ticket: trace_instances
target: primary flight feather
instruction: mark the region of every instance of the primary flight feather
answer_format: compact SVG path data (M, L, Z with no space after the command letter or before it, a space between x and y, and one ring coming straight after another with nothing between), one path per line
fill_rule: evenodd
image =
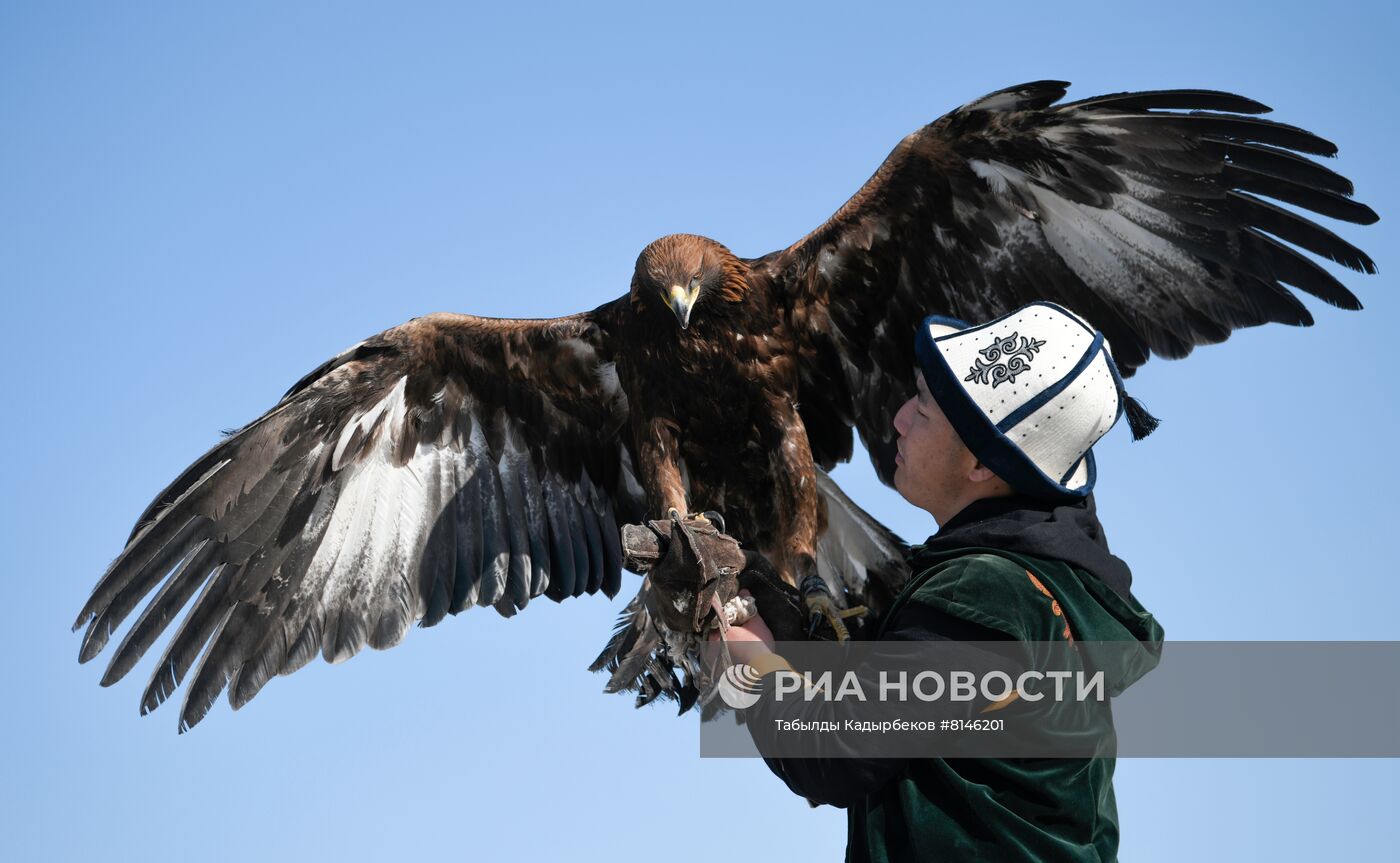
M102 685L125 676L197 594L162 654L140 703L151 711L185 683L181 729L197 723L224 689L237 709L275 676L295 671L319 653L332 662L399 642L415 619L426 627L474 605L511 615L541 593L555 600L621 587L620 525L675 512L720 511L735 538L768 556L791 583L818 577L838 599L882 608L904 579L900 543L842 495L824 471L851 457L857 433L886 483L893 475L893 415L913 390L913 328L928 313L982 321L1041 298L1074 308L1104 333L1125 376L1154 354L1172 358L1262 322L1312 323L1290 286L1341 308L1360 308L1353 294L1305 252L1372 274L1371 258L1298 210L1362 225L1376 220L1345 178L1307 156L1333 156L1336 146L1304 130L1256 117L1269 109L1241 96L1199 89L1125 93L1060 104L1067 84L1045 80L998 91L952 112L903 139L866 184L826 222L785 250L743 259L718 242L691 234L662 237L641 250L628 294L588 312L550 320L501 320L446 313L417 318L353 346L304 377L268 412L220 442L156 497L78 615L82 662L96 657L131 613L146 603L113 652ZM698 672L688 651L699 633L671 631L649 613L645 580L595 667L612 671L610 687L695 703Z

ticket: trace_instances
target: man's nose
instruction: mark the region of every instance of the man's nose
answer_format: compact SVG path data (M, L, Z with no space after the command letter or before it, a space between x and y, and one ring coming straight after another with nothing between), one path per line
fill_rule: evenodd
M897 433L902 436L906 427L907 429L906 412L910 406L912 398L903 404L897 412L893 420L893 425Z

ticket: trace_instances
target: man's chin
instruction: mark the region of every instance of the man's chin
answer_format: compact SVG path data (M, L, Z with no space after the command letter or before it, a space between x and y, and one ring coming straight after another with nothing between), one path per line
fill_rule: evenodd
M918 506L909 496L902 483L903 475L903 465L897 465L892 480L892 484L894 488L906 502Z

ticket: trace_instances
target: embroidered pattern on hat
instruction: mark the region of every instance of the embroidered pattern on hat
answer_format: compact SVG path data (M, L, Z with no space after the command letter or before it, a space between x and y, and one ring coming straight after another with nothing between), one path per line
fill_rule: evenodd
M1005 338L994 340L992 344L978 352L982 358L977 359L963 380L989 384L994 388L1003 382L1014 383L1016 375L1030 369L1030 361L1046 342L1029 337L1021 337L1018 344L1018 333L1014 332Z

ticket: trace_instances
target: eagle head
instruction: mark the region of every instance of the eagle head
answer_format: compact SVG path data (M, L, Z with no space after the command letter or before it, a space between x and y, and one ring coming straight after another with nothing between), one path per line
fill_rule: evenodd
M722 245L701 235L673 234L656 240L644 248L638 258L631 288L631 300L638 310L650 304L660 303L672 312L682 329L688 329L696 305L717 301L731 303L742 302L747 288L745 264Z

